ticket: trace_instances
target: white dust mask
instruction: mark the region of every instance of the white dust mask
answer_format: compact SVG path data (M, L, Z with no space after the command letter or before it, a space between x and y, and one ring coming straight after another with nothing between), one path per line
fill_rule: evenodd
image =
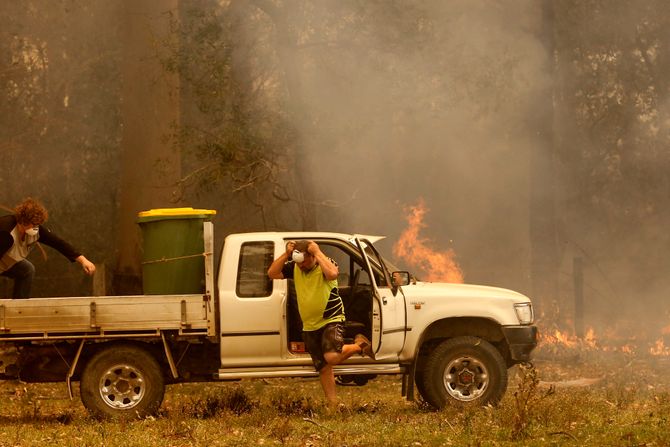
M304 260L304 253L301 252L297 250L294 250L292 254L292 260L297 263L302 263Z

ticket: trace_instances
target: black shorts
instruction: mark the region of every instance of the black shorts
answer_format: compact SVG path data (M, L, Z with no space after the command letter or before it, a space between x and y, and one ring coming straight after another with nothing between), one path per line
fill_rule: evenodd
M307 351L309 352L316 370L320 371L327 363L324 357L324 353L331 352L336 352L341 353L344 343L344 324L340 322L333 322L315 331L303 331L303 338Z

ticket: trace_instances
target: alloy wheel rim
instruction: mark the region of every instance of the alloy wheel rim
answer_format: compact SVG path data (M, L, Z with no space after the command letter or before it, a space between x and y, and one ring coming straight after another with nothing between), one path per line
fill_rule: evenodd
M489 376L487 368L482 362L475 358L470 356L461 356L449 362L444 372L443 382L447 393L453 398L457 400L466 402L475 400L481 397L488 387L489 383Z
M146 383L143 374L138 369L126 364L120 364L111 367L102 375L99 384L99 389L103 402L111 408L125 410L130 409L138 405L144 396L146 391Z

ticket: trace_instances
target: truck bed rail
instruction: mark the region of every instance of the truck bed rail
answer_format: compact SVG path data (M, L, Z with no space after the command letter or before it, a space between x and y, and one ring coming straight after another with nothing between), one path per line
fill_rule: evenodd
M212 305L210 295L150 295L85 297L14 299L0 299L0 341L132 337L160 337L161 331L177 331L179 335L215 336L215 331Z

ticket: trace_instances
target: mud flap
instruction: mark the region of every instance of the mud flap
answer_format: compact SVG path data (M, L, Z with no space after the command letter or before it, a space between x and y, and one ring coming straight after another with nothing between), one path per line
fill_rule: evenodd
M415 389L414 383L415 379L415 364L413 363L408 365L402 377L402 396L406 398L407 401L414 401L415 399L414 393Z

